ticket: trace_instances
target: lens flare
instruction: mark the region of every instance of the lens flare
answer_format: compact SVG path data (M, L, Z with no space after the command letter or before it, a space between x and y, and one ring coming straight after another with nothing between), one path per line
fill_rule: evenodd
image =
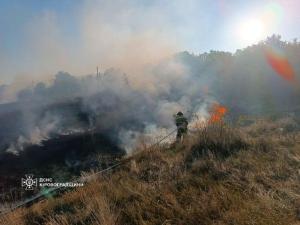
M265 50L265 54L267 61L274 71L284 79L291 82L294 81L295 81L295 74L294 70L292 66L289 62L287 58L282 51L279 50L274 47L267 46Z
M283 16L284 11L282 6L278 3L272 2L274 3L269 3L266 7L262 17L263 22L264 22L269 29L274 29L281 23Z

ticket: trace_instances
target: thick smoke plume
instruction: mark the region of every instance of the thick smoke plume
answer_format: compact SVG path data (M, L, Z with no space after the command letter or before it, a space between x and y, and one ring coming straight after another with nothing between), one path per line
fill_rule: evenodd
M119 70L111 69L99 74L78 78L62 71L56 75L53 84L47 85L43 83L39 83L18 93L17 102L13 104L14 111L18 111L16 116L19 120L19 124L9 129L15 134L2 146L9 144L7 151L15 153L23 149L26 144L40 144L42 140L59 135L80 132L94 131L103 133L128 149L134 146L135 142L142 133L155 133L159 131L166 132L174 128L172 115L178 111L191 112L205 99L200 95L189 96L191 90L185 88L191 78L188 72L180 60L169 59L156 66L148 69L142 74L148 82L141 86L135 83L135 77L126 74ZM3 107L10 107L6 103Z
M208 109L217 102L226 107L226 115L232 118L236 118L240 115L268 115L272 116L284 113L294 114L299 112L299 67L296 56L300 53L299 42L287 43L280 40L280 36L272 36L263 42L239 51L234 54L223 52L212 52L195 55L184 52L162 59L158 63L145 65L136 70L132 68L132 73L127 73L120 69L109 69L97 75L78 77L60 71L55 77L52 83L40 83L34 84L18 92L16 102L0 106L2 124L1 141L1 149L16 152L23 148L24 144L32 143L37 145L44 139L58 135L90 131L101 132L125 147L131 147L142 133L166 133L175 128L172 115L178 111L183 111L193 123L192 119L204 120L209 117ZM295 86L278 75L268 63L265 54L265 48L270 45L275 46L285 53L287 58L295 72ZM2 87L3 96L10 87ZM134 68L136 64L132 63L130 67Z

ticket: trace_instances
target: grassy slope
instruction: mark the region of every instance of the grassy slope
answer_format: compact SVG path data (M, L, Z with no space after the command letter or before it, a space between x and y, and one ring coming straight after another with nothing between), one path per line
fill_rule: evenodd
M114 173L93 179L90 183L81 188L68 192L59 197L38 203L27 209L19 209L0 220L3 224L10 225L15 224L24 225L43 224L52 225L61 224L65 225L74 224L103 224L107 225L118 224L190 224L221 225L226 224L235 225L252 224L269 225L295 225L300 223L300 133L290 128L291 121L281 121L276 123L266 122L249 127L236 129L220 126L200 129L198 133L190 136L184 145L170 147L166 146L160 146L150 151L146 151L137 156L134 160L118 169Z

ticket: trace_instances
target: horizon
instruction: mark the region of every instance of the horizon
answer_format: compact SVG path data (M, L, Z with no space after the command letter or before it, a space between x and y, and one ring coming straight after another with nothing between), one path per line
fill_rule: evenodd
M228 53L234 56L238 51L246 49L250 47L258 45L263 42L267 40L267 38L274 36L279 36L281 37L281 41L288 43L292 43L292 40L297 40L299 39L295 38L291 40L283 40L281 35L279 34L273 34L271 35L266 37L266 39L261 40L256 43L251 44L241 48L236 49L234 52L223 50L213 49L207 50L209 51L200 52L196 53L188 50L178 50L177 52L171 53L173 54L167 57L172 57L182 53L187 53L194 56L199 56L203 54L209 54L212 52L219 52ZM92 69L89 73L81 74L74 74L67 70L64 70L63 68L56 71L51 74L46 78L48 79L43 79L43 77L39 78L31 79L32 77L29 78L31 80L27 84L35 85L40 82L42 82L53 81L53 80L58 73L63 72L69 73L70 75L78 77L82 77L96 74L99 69L98 65L96 65L93 72ZM108 70L112 69L116 69L119 70L121 69L112 65L105 68L101 68L100 67L101 71L98 71L99 73L103 73ZM16 80L9 82L6 83L0 82L0 86L7 86L12 85L15 81ZM23 87L26 88L26 85ZM24 80L21 81L24 82Z
M154 64L165 57L177 52L186 51L197 55L209 51L221 51L233 53L237 50L250 46L274 34L280 34L284 40L291 41L300 36L298 25L300 21L297 11L299 4L296 0L256 1L248 3L238 0L228 3L223 0L219 0L212 3L206 0L200 1L191 0L187 1L178 0L171 2L158 0L150 2L133 0L124 2L120 0L113 3L100 0L70 1L48 0L44 1L30 0L25 2L18 0L1 0L0 5L0 64L1 68L0 83L9 83L30 78L38 79L48 77L57 72L63 70L75 75L91 74L98 65L101 69L113 67L121 68L126 72L131 72L126 64ZM129 62L122 62L129 57Z

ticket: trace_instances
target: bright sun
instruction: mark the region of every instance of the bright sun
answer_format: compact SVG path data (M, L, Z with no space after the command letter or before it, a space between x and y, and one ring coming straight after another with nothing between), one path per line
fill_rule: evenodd
M241 21L241 22L237 28L237 30L238 36L242 43L247 45L254 44L257 42L258 42L263 39L266 33L265 25L264 24L261 20L253 18L254 19L249 19Z

